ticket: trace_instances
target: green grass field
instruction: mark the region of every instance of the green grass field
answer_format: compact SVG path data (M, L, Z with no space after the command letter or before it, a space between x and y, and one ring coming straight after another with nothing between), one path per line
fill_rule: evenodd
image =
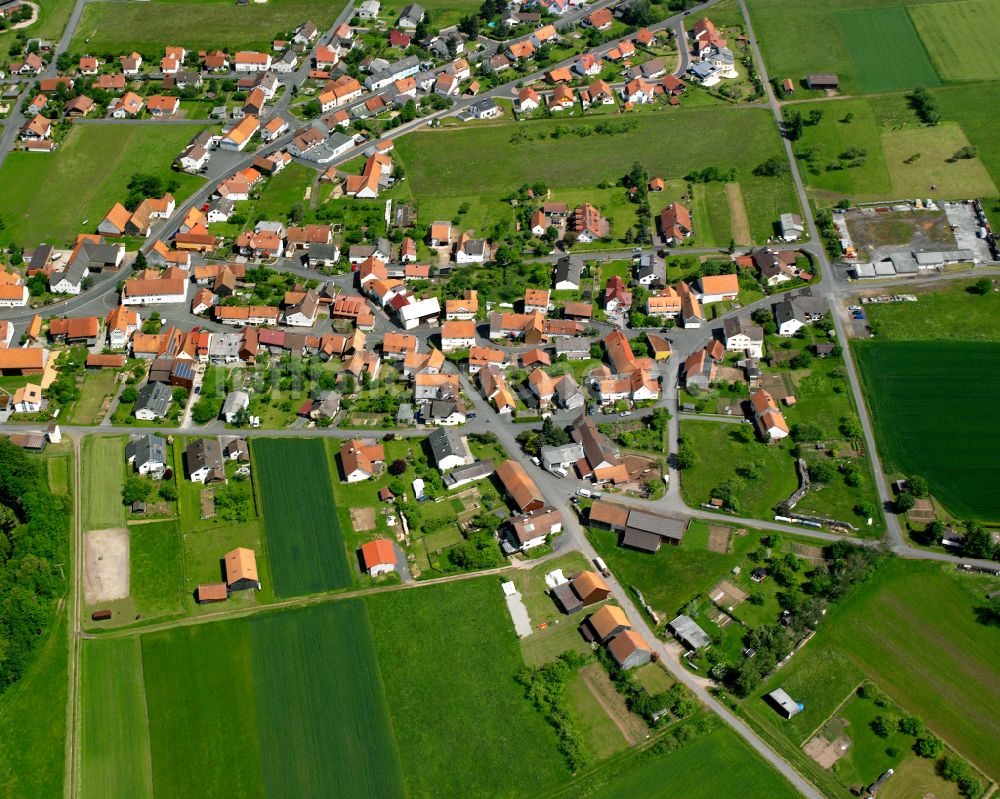
M0 695L0 796L12 799L23 797L57 797L63 794L65 752L68 654L66 612L57 615L48 640L38 648L34 661L17 684Z
M739 495L739 510L741 515L762 518L772 518L772 508L792 493L798 486L789 439L776 446L767 446L754 440L746 443L734 437L743 432L739 425L712 421L693 421L685 420L681 423L680 434L685 441L689 441L701 455L696 465L684 471L681 477L681 489L686 503L694 506L709 501L712 489L734 474L740 462L751 456L762 461L768 480L745 480Z
M906 710L921 717L934 732L996 780L1000 754L1000 697L994 689L1000 677L1000 666L995 655L1000 645L1000 627L978 624L974 609L982 604L985 593L1000 587L996 579L959 574L951 565L895 559L884 567L875 579L835 607L810 646L762 687L762 693L780 685L805 704L807 711L789 722L799 733L792 737L797 744L831 713L857 683L858 674L869 677ZM757 716L778 718L771 710L759 702ZM816 691L825 692L827 700L818 702ZM822 706L807 717L813 703ZM778 720L768 726L786 724Z
M176 520L133 525L129 526L130 546L130 599L134 602L136 610L144 618L175 615L182 613L181 595L183 586L183 560L179 528Z
M109 799L129 799L153 796L153 789L140 638L131 637L98 641L85 641L82 645L82 738L81 755L83 792L88 795L100 795Z
M761 178L752 176L752 168L773 155L782 156L780 141L771 118L760 109L706 108L669 113L636 115L637 128L621 134L580 136L567 134L555 139L550 136L556 127L591 127L592 120L541 120L461 129L420 132L400 140L395 153L406 164L408 190L419 199L422 219L451 219L463 200L479 198L465 217L471 221L504 211L499 199L522 182L544 181L554 191L566 189L580 190L604 181L617 181L637 159L644 163L650 173L671 181L710 164L736 167L754 240L763 241L773 234L773 225L779 214L798 205L791 181L787 178ZM532 140L515 143L510 140L514 133L528 133ZM732 143L724 151L715 146L718 138ZM662 141L671 141L671 147L663 148ZM713 130L713 136L704 136L704 130Z
M591 778L582 780L559 795L595 799L616 799L627 796L682 796L691 799L711 799L726 796L767 797L775 799L798 796L797 792L775 771L755 754L734 732L720 725L709 733L705 734L667 755L645 754L616 764L611 772L603 771Z
M1000 44L992 33L1000 23L1000 7L990 0L959 0L911 7L909 12L939 74L946 80L987 80L1000 78Z
M271 0L265 4L238 6L227 0L212 0L197 2L189 0L156 0L156 2L119 4L111 2L98 2L86 7L70 47L71 52L123 52L135 49L144 54L162 56L164 44L172 42L192 50L221 48L230 51L249 49L269 50L271 41L281 34L289 34L303 21L312 20L321 32L329 28L341 7L336 4L319 4L305 0Z
M907 341L983 341L1000 342L1000 326L996 322L1000 315L1000 292L989 292L984 295L973 295L967 290L973 282L953 281L937 289L917 293L918 302L867 305L866 313L876 330L876 340Z
M706 547L708 537L707 524L696 521L680 546L662 547L654 556L618 546L618 533L594 528L588 528L588 538L614 573L623 584L638 586L653 608L663 614L673 614L720 579L726 576L732 568L743 560L747 552L757 544L758 536L753 534L733 539L732 553L726 554L708 551Z
M87 436L83 441L81 471L82 484L81 489L83 508L83 527L84 531L125 526L126 510L122 503L121 492L125 477L124 445L127 440L127 436Z
M288 596L345 587L351 584L352 579L342 536L328 471L326 452L322 441L299 439L256 439L252 446L255 473L262 503L264 524L276 595Z
M615 723L597 700L592 691L581 675L576 672L566 686L567 697L586 745L591 753L594 760L602 760L626 749L629 744Z
M859 88L864 92L879 92L937 85L939 80L905 7L888 7L838 13L835 17L840 38L849 45L848 51L858 78Z
M60 246L73 241L79 232L92 233L114 203L125 199L127 182L136 173L156 174L166 180L177 179L181 186L174 194L178 202L187 197L203 182L201 178L171 171L171 164L186 144L205 125L142 126L73 126L57 153L38 159L33 153L11 152L0 172L0 214L5 224L0 239L4 245L14 242L21 246L35 245L44 241ZM116 16L131 8L149 8L148 3L122 4L109 4ZM59 186L59 191L24 191L23 186Z
M432 23L437 28L444 28L458 23L463 16L479 11L480 5L474 0L428 0L428 3L421 3L421 7L428 13ZM400 12L407 3L387 3L382 6L380 17L386 20L390 25L394 25Z
M956 516L1000 520L1000 493L994 490L1000 471L995 455L1000 447L1000 434L994 420L995 400L1000 389L1000 345L984 343L927 341L921 342L873 342L855 342L855 352L861 371L868 404L873 416L880 454L886 472L923 475L930 484L933 495Z
M513 679L523 665L510 619L497 578L485 577L457 583L377 595L367 599L382 678L405 776L406 794L413 799L448 796L512 798L551 791L568 776L562 756L556 751L556 735L524 697L523 688Z
M102 409L105 398L110 397L114 392L116 374L115 370L88 371L84 379L81 397L72 408L69 420L74 424L85 425L93 425L98 424L104 419Z
M1000 137L995 136L995 109L1000 103L1000 82L990 82L968 85L939 87L930 91L938 101L944 119L956 121L960 124L968 139L977 149L978 156L989 172L995 184L1000 185Z

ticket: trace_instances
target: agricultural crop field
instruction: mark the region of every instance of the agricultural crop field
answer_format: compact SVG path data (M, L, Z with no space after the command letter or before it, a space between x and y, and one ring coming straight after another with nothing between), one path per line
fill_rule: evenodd
M963 81L980 81L1000 78L1000 46L994 33L1000 23L1000 6L990 0L958 0L954 2L943 2L912 6L909 12L938 72L944 80Z
M921 44L931 47L926 37L913 35L914 22L918 33L923 31L915 15L913 23L904 18L907 11L928 3L940 5L946 16L954 3L936 0L811 0L807 4L796 0L749 0L748 4L752 20L769 73L776 78L790 77L796 84L810 73L835 73L839 75L842 91L848 94L892 88L911 88L919 83L919 77L933 77L927 73L928 56ZM876 40L862 31L859 39L855 35L863 24L878 26L891 38L884 40L879 50ZM880 87L879 68L889 69L894 82ZM873 14L866 23L861 16L855 21L849 17L860 12ZM789 47L788 41L796 41L799 46ZM916 81L910 84L897 85L904 80ZM926 80L927 86L939 80ZM856 48L860 57L851 56Z
M86 795L134 797L144 796L271 797L396 797L402 794L402 778L365 607L361 601L349 600L229 621L175 628L135 638L88 641L84 650L83 780ZM197 679L184 679L180 675L197 673Z
M33 246L43 241L59 246L73 242L79 232L91 233L114 203L126 199L128 181L135 174L154 174L165 180L177 180L181 186L173 193L179 203L203 183L199 177L171 171L171 164L187 143L204 125L170 125L161 126L137 125L73 125L58 151L41 159L28 152L11 152L0 171L0 213L6 226L0 233L0 241L5 246L12 242L22 246ZM150 8L146 3L108 3L116 16L135 8ZM23 191L23 186L58 186L60 191Z
M859 88L863 92L879 92L913 88L917 86L933 86L940 82L905 7L887 7L839 13L835 16L838 31L842 40L847 43L851 59L858 77Z
M637 159L647 167L650 175L673 180L710 165L736 168L753 239L762 242L773 235L773 224L781 213L799 208L789 176L770 178L752 176L752 169L772 155L783 157L780 141L771 118L761 109L704 108L634 116L636 128L622 133L578 136L572 130L594 128L591 120L542 120L446 130L423 131L400 139L394 152L406 164L408 190L419 200L423 219L451 219L464 200L471 204L462 224L479 228L511 214L500 199L520 184L542 181L553 191L569 189L579 192L604 181L617 182ZM719 138L732 143L722 151L715 145ZM706 138L704 130L711 129L715 135ZM672 143L667 149L661 145L665 139ZM698 214L694 220L697 240ZM559 128L558 139L551 136Z
M497 579L485 577L446 585L374 595L367 599L382 678L405 776L407 795L415 799L451 796L468 798L523 797L527 785L531 793L545 793L569 777L562 756L556 751L556 735L530 703L514 677L523 666L519 646Z
M352 581L329 476L327 459L323 441L318 439L255 439L252 444L254 471L263 507L264 526L276 596L289 596L345 587Z
M82 782L86 795L99 794L110 799L128 799L152 796L152 777L140 639L132 637L99 641L85 641L82 646L82 745L81 750Z
M88 436L83 439L81 471L83 506L83 527L84 531L125 526L126 510L122 503L121 492L125 477L124 448L127 436Z
M884 565L875 578L833 608L810 645L764 685L744 704L755 719L798 747L867 676L890 695L907 712L921 717L930 729L995 780L1000 757L1000 698L993 689L1000 677L1000 669L995 654L1000 646L1000 627L980 623L975 612L985 594L1000 587L998 579L959 573L951 565L895 559ZM807 708L789 722L781 720L759 697L780 685Z
M236 5L228 0L155 0L155 2L133 3L96 2L86 6L70 48L70 52L131 52L134 48L148 58L162 55L164 44L174 42L191 50L220 48L231 52L242 49L269 50L272 40L283 34L290 34L302 21L311 20L321 32L329 28L342 6L338 4L324 4L301 0L271 0L265 4Z
M1000 433L995 422L995 406L1000 387L1000 348L997 344L941 341L904 342L874 341L854 345L885 471L925 476L933 494L953 515L1000 521L1000 494L995 489L1000 472L996 454L1000 449Z

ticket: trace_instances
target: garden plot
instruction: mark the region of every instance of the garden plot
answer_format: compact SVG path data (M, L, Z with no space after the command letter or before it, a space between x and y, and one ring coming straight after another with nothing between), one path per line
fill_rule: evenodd
M111 528L87 532L85 536L85 596L87 604L93 604L125 598L129 595L129 534L127 528Z

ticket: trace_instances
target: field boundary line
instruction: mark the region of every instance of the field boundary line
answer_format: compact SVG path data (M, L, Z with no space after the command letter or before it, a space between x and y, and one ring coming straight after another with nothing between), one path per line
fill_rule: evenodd
M831 712L827 717L820 722L818 726L799 743L798 746L801 750L807 742L818 734L819 732L836 714L842 708L857 695L858 689L866 682L872 682L866 678L862 680L853 687L847 695Z

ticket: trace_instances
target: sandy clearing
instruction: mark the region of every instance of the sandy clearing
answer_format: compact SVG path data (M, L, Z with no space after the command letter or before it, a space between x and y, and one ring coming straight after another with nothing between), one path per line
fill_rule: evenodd
M124 598L129 595L129 534L127 528L112 528L102 530L90 531L85 534L85 599L88 604L95 604Z

